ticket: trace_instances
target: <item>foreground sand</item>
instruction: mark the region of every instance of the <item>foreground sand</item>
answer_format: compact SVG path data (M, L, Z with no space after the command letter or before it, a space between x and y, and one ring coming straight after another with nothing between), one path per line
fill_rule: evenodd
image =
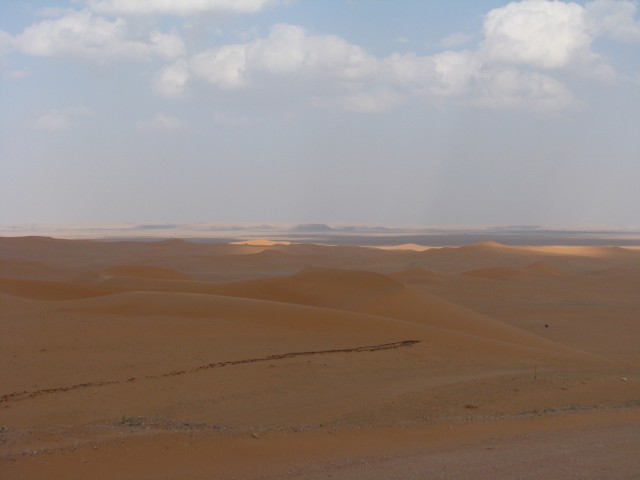
M491 242L456 248L413 248L382 249L257 241L228 244L199 244L176 240L153 242L72 241L34 237L0 239L0 386L0 478L10 478L506 478L638 478L640 433L640 250L611 247L509 247Z

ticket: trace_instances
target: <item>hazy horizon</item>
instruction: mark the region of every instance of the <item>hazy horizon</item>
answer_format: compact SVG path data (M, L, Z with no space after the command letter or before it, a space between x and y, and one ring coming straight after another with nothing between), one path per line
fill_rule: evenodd
M236 1L6 0L0 20L0 225L100 223L179 223L381 225L489 225L640 226L640 17L637 0L557 1L540 0L435 2L248 0Z

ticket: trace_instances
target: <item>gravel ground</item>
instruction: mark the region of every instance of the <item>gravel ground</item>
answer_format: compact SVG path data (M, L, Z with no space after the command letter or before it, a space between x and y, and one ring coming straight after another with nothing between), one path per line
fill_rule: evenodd
M640 425L634 424L625 426L595 427L569 432L551 433L470 444L462 444L446 450L419 453L408 456L401 456L357 459L347 463L318 465L305 471L288 472L287 477L308 480L322 479L413 480L445 479L450 480L475 480L479 479L510 480L586 479L619 480L640 479Z

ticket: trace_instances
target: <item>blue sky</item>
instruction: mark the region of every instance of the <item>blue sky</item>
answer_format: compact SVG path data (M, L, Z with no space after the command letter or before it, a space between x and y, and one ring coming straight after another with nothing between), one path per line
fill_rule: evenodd
M437 225L450 224L524 224L640 226L640 19L637 0L598 0L579 2L537 0L495 1L288 0L124 0L24 1L4 0L0 20L0 224L95 222L320 222L336 224Z

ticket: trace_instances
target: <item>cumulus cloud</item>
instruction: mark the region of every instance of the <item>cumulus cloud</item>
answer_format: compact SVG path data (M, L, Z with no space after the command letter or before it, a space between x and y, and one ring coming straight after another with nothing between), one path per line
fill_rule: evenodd
M474 52L466 51L461 52L447 51L432 57L434 63L436 75L436 81L431 89L435 93L442 95L454 95L464 92L477 75L483 63L477 57Z
M558 110L575 104L576 100L564 84L549 76L536 72L531 73L523 72L508 67L483 71L478 78L477 93L471 103L481 107L497 109L529 109L543 111Z
M139 122L136 127L139 131L154 132L164 132L166 133L180 131L185 127L184 122L178 118L161 112L155 115L151 120Z
M499 69L488 62L481 51L446 51L430 56L421 56L414 53L394 54L381 58L370 55L360 47L333 35L310 35L302 27L282 24L273 27L268 36L241 44L228 45L196 54L189 60L189 67L194 77L222 89L238 89L248 87L271 76L314 85L320 80L322 85L332 85L331 92L319 94L309 85L307 93L314 107L333 108L362 113L375 113L394 108L406 102L409 96L443 96L462 99L466 102L474 95L479 97L470 102L478 106L494 108L531 108L546 110L570 106L573 99L562 83L546 75L521 73L514 69Z
M636 3L629 0L595 0L585 5L585 19L590 32L595 36L606 35L616 40L626 42L640 42L640 21L635 20L635 16L637 8Z
M393 85L403 88L423 90L435 79L435 63L432 57L419 56L414 53L410 52L409 53L401 54L394 53L385 58L378 61L376 67L370 69L377 77Z
M85 10L66 10L30 26L14 37L0 31L0 53L14 49L29 55L55 57L77 57L99 61L144 59L154 57L164 58L171 61L151 78L151 89L157 95L172 99L183 98L191 82L200 81L222 91L240 91L259 85L263 90L283 94L300 104L365 113L374 113L397 107L411 98L443 97L488 108L528 108L550 110L576 104L569 90L554 74L566 79L575 74L603 79L616 78L615 71L604 58L593 51L593 42L599 35L630 42L640 40L640 23L635 19L636 3L629 0L594 0L583 6L574 2L554 0L527 0L515 1L487 13L478 46L474 49L458 50L475 38L465 33L454 33L440 40L444 51L431 55L421 55L410 52L378 57L336 35L310 33L298 25L276 24L262 38L254 35L240 43L221 45L198 52L189 52L178 33L165 33L149 28L150 22L127 19L133 15L171 15L184 16L207 12L256 13L277 0L85 0ZM171 129L166 115L160 113L155 122L146 122L141 129ZM54 115L47 122L64 129L65 119ZM138 29L135 33L129 21L134 22Z
M185 61L179 61L166 67L155 76L152 81L152 90L158 95L168 98L183 98L185 89L189 76L189 72Z
M359 80L375 63L375 59L358 46L353 45L334 35L308 35L302 27L293 25L279 24L272 27L267 37L242 44L227 45L219 48L205 51L194 56L191 61L191 67L195 75L213 84L223 88L236 88L248 84L251 76L264 72L275 75L286 75L297 74L310 76L339 78L345 80Z
M41 130L56 131L60 131L69 129L77 124L78 118L94 115L92 111L86 107L69 107L71 108L57 109L52 109L38 116L34 124L34 127Z
M90 0L86 3L93 10L101 14L118 15L166 15L187 16L200 14L208 12L219 12L243 14L252 14L260 12L267 6L279 3L275 0Z
M483 28L484 39L481 45L481 53L488 61L532 66L536 68L549 69L566 67L588 56L592 37L588 34L583 14L583 7L575 3L541 0L524 0L519 2L513 2L503 7L492 10L486 15Z
M243 45L228 45L218 49L205 51L195 55L191 60L190 65L194 75L210 83L222 88L234 88L239 87L247 83L245 74L246 66L246 47Z
M269 36L265 39L259 39L248 46L248 56L251 62L257 67L276 74L298 72L323 75L348 79L359 79L369 71L375 61L374 57L368 54L360 47L349 43L341 38L334 35L308 35L302 27L284 24L280 24L271 28Z
M78 57L99 61L107 59L136 59L154 56L172 58L185 54L185 46L178 34L153 31L145 38L132 38L127 29L126 21L122 19L111 20L96 16L87 11L72 11L59 18L43 20L28 27L20 34L13 38L13 47L28 55L51 57Z

